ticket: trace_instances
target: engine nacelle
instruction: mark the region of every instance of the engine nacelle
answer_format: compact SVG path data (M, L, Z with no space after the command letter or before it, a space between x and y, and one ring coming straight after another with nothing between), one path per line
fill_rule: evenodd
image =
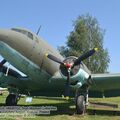
M80 64L73 67L70 72L70 80L73 80L71 82L79 83L78 82L82 85L86 82L87 82L89 77L90 77L90 72L86 66L81 62ZM60 66L60 72L63 78L66 79L67 79L67 68L65 66L61 65ZM66 63L73 64L74 62L77 58L78 57L71 56L69 57L68 57L62 62Z

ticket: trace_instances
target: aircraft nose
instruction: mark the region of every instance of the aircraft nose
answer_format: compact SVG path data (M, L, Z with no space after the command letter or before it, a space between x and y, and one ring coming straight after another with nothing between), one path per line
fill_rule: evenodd
M0 41L4 41L5 43L5 39L6 41L8 37L7 32L9 31L1 29L0 30Z

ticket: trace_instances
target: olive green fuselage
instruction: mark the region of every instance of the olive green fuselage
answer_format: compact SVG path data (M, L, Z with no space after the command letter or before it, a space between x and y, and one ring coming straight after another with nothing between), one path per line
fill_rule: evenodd
M18 87L22 93L27 91L32 94L33 92L33 95L45 95L47 92L47 94L51 92L51 94L56 92L57 93L62 94L64 86L65 80L63 79L59 80L50 80L52 76L54 76L55 73L59 71L59 64L52 61L47 58L46 56L47 52L49 55L49 53L54 55L62 60L63 60L63 58L56 50L51 47L43 40L39 38L34 34L33 35L33 39L32 39L25 35L15 31L9 30L0 30L0 39L1 40L0 45L0 52L3 57L14 66L27 75L28 75L28 79L26 80L17 80L9 81L8 84L16 84L16 87ZM23 83L22 84L22 85L19 84Z

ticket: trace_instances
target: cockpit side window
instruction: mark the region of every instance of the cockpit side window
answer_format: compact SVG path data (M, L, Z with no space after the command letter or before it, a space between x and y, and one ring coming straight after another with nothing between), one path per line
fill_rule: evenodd
M31 39L33 40L33 34L31 32L19 29L13 28L11 30L21 33L25 35Z
M29 32L28 33L28 37L32 39L33 39L33 34Z

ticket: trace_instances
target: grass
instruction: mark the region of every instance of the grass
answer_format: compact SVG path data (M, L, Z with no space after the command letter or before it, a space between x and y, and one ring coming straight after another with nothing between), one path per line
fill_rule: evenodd
M101 108L93 106L88 107L87 112L87 114L83 115L78 115L74 114L75 112L75 106L73 100L66 101L61 98L52 98L42 97L37 97L32 99L34 100L30 103L26 103L25 100L25 98L21 98L18 104L21 107L32 107L36 108L39 107L43 107L50 106L57 107L57 111L51 111L51 113L47 115L37 115L33 117L35 118L24 118L20 117L8 118L0 118L0 120L49 120L47 119L52 120L114 120L120 120L120 112L115 112L117 113L115 115L113 111L120 111L120 101L120 97L108 98L90 98L89 101L92 102L110 103L116 104L117 103L119 107L119 108ZM5 100L8 93L4 93L3 96L0 96L0 106L4 106ZM96 109L96 113L97 114L93 115L95 109ZM8 112L7 114L9 114Z

